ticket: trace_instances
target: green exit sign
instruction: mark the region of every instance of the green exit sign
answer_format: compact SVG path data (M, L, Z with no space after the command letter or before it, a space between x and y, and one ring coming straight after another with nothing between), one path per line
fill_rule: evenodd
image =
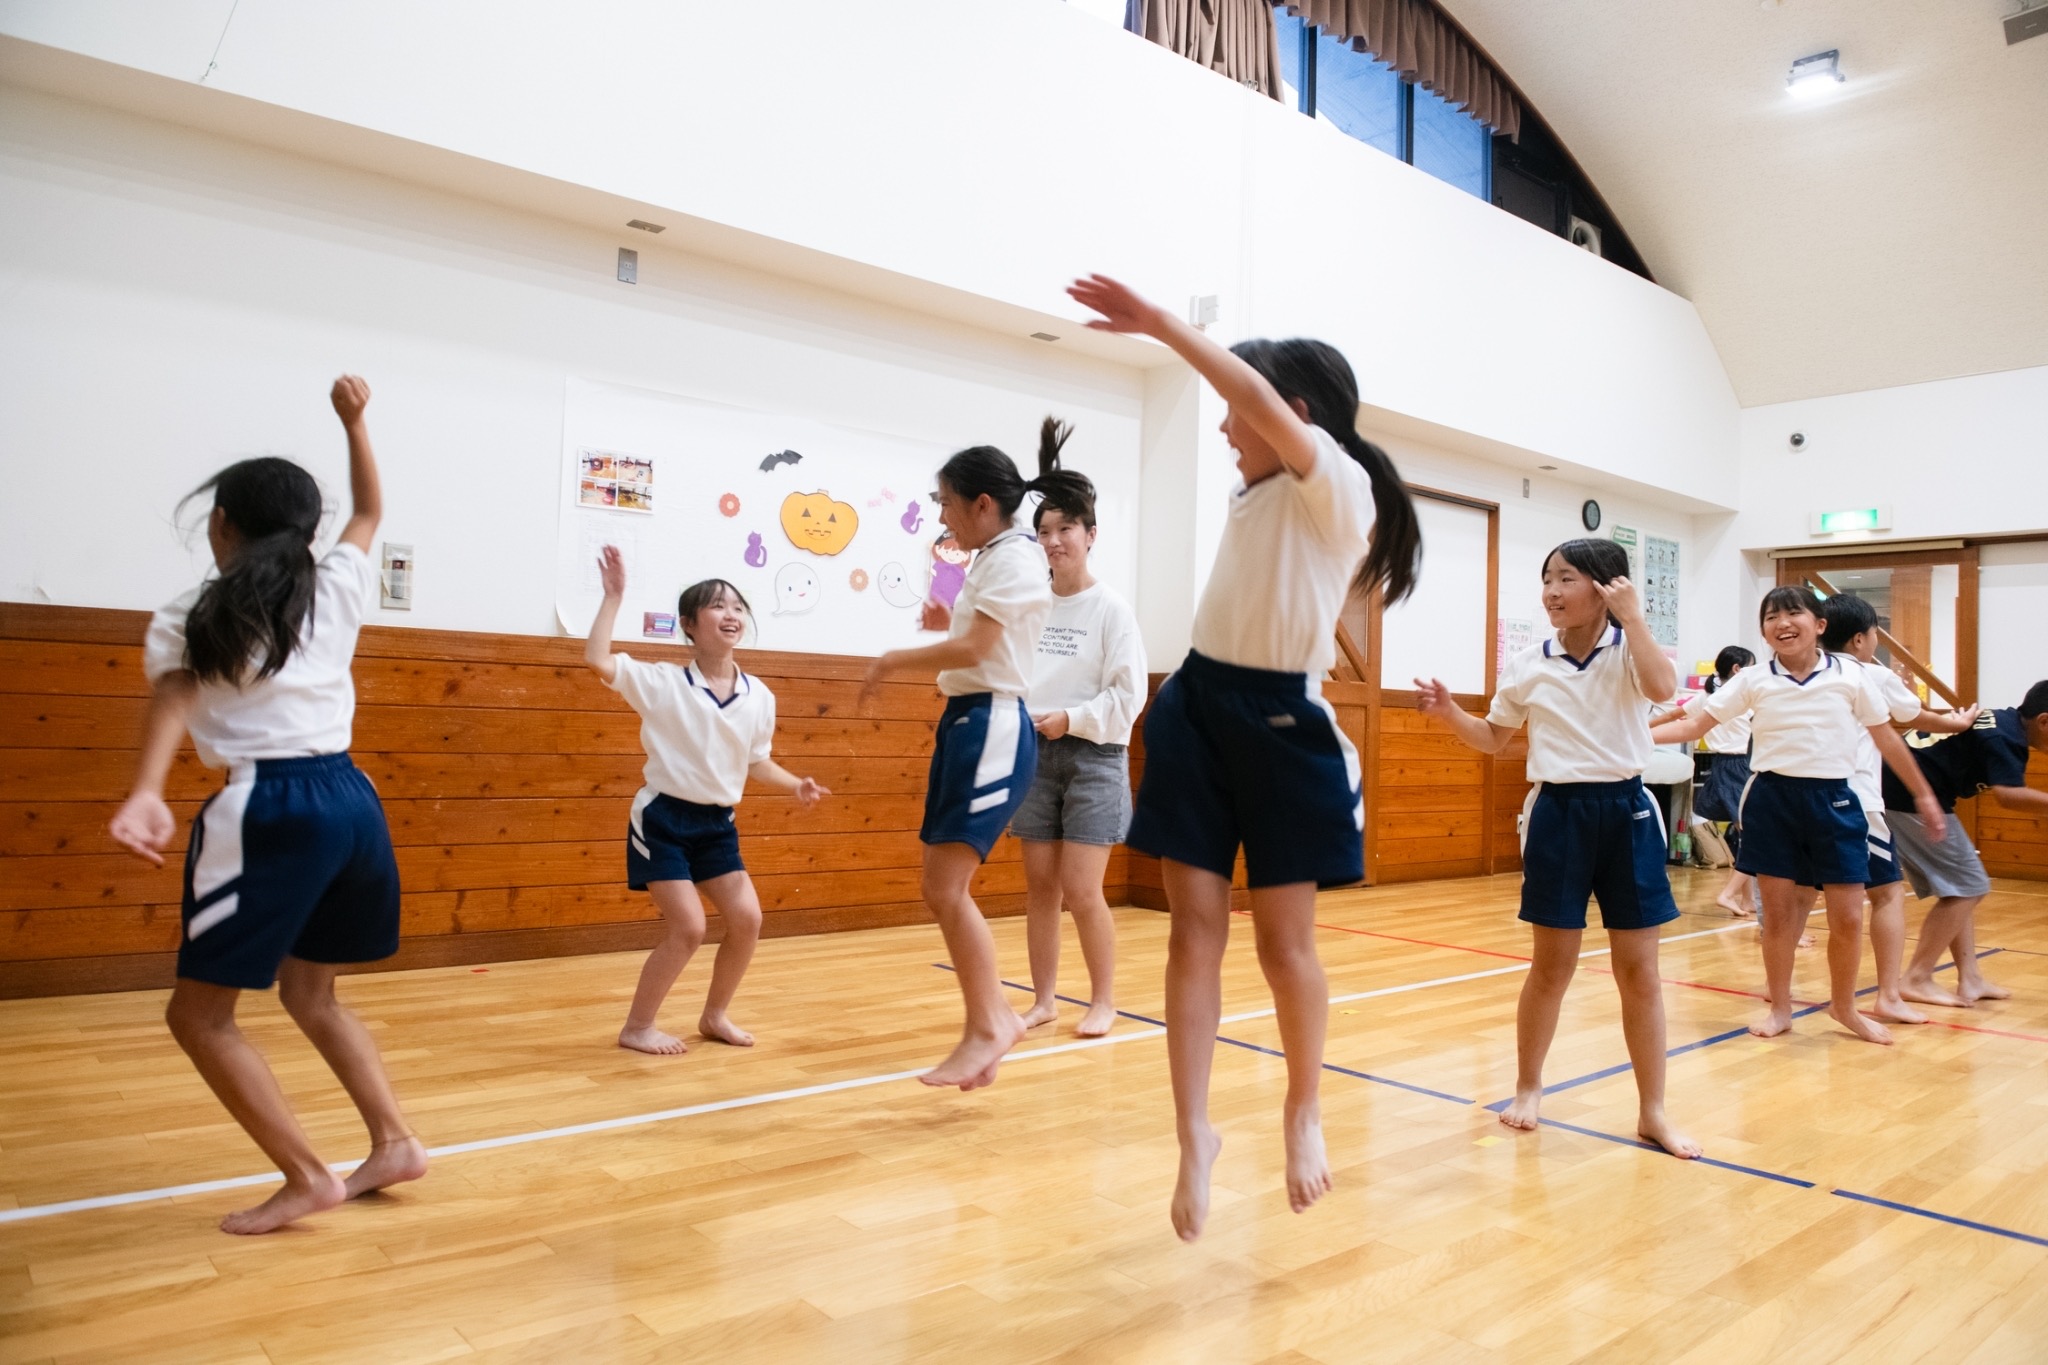
M1892 524L1891 509L1887 506L1868 507L1815 512L1810 515L1810 529L1813 534L1830 534L1850 532L1869 532L1889 530Z

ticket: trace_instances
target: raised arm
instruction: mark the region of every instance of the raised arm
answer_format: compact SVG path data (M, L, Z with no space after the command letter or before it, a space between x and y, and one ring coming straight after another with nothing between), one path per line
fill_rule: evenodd
M1980 706L1973 705L1959 710L1938 712L1923 708L1914 719L1906 724L1905 729L1932 733L1954 734L1969 730L1974 724L1980 712Z
M586 665L609 685L615 678L618 668L612 650L612 636L617 616L621 606L626 579L623 556L616 546L606 545L602 550L598 561L604 592L604 596L586 639L584 658Z
M131 792L108 826L112 837L135 855L157 866L164 865L162 851L176 834L176 820L163 798L163 791L198 691L193 673L176 669L159 677L154 686L145 722L143 739Z
M1913 795L1916 809L1930 838L1939 841L1945 837L1946 815L1926 779L1917 761L1898 734L1889 724L1878 724L1867 728L1886 764Z
M330 397L347 437L349 456L351 495L351 514L339 537L340 542L350 544L368 554L381 519L381 486L365 419L365 410L370 397L369 385L358 376L345 375L335 380Z
M1097 273L1070 284L1067 293L1077 301L1103 316L1085 323L1091 329L1151 336L1169 346L1206 379L1237 415L1246 419L1273 450L1287 471L1296 478L1306 477L1314 468L1315 446L1305 419L1290 406L1255 369L1184 321L1150 302L1122 283Z
M1621 625L1628 648L1638 690L1655 704L1676 693L1678 681L1675 664L1666 656L1650 631L1639 593L1631 581L1623 575L1606 584L1593 585L1603 598L1608 612Z
M1455 702L1451 690L1439 680L1416 679L1417 709L1423 714L1433 716L1445 723L1461 741L1484 754L1497 754L1509 744L1519 728L1505 727L1466 711Z

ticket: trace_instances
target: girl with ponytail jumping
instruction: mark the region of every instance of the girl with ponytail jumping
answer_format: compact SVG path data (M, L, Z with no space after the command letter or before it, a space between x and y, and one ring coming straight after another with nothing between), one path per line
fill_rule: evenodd
M1037 760L1036 734L1025 705L1039 636L1052 606L1047 557L1032 533L1015 522L1025 494L1060 482L1058 443L1049 424L1040 450L1040 477L1026 482L1008 456L990 445L964 449L941 466L934 498L945 530L974 558L952 608L927 599L921 618L922 629L947 633L940 644L886 652L870 663L861 695L862 706L889 673L934 667L946 704L937 726L922 829L922 895L940 925L963 995L966 1015L960 1042L938 1066L920 1078L925 1084L972 1090L993 1083L999 1062L1024 1034L1024 1023L1005 1001L992 936L969 890L972 878L1030 789Z
M1206 1108L1221 1002L1220 968L1229 933L1231 879L1238 848L1243 847L1260 965L1272 991L1289 1074L1283 1120L1289 1205L1300 1213L1332 1187L1318 1111L1329 990L1312 940L1316 889L1363 878L1363 809L1358 758L1320 694L1320 680L1334 661L1336 620L1349 592L1380 589L1390 605L1408 595L1416 582L1422 545L1415 510L1390 459L1354 430L1360 396L1348 361L1328 344L1310 340L1247 340L1228 350L1115 280L1096 275L1074 282L1068 293L1099 315L1090 328L1152 336L1178 352L1229 404L1222 426L1242 475L1192 627L1192 651L1160 691L1145 723L1146 766L1128 844L1160 859L1172 917L1165 1001L1181 1163L1170 1219L1184 1241L1200 1236L1209 1208L1210 1173L1221 1145Z
M153 690L133 791L109 825L115 840L159 867L177 826L162 793L175 753L188 729L204 764L227 769L228 781L195 818L187 851L177 980L166 1014L171 1031L214 1093L284 1175L284 1189L220 1222L227 1233L262 1234L361 1194L424 1175L427 1154L398 1107L372 1036L333 993L340 966L388 958L399 946L399 880L378 795L348 756L355 699L350 669L357 636L377 576L368 555L381 513L380 483L363 415L370 391L362 379L344 375L330 395L348 438L352 511L335 546L316 562L311 549L323 511L319 487L304 469L280 457L249 459L226 468L194 492L214 495L207 531L219 574L156 612L146 635L143 664ZM347 1090L370 1132L371 1154L343 1180L315 1154L264 1059L239 1030L234 1013L242 990L267 990L275 981L285 1008Z

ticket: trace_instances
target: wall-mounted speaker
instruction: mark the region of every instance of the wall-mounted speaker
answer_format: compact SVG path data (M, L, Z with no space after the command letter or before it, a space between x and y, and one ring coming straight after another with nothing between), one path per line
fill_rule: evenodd
M1573 245L1588 251L1597 256L1603 255L1601 241L1601 230L1595 224L1574 216L1568 219L1565 235L1568 241Z

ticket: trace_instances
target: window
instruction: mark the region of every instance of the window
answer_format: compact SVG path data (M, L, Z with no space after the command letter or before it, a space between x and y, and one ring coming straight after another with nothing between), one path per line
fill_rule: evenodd
M1412 165L1482 199L1490 199L1491 135L1485 127L1432 92L1416 86L1412 93Z
M1313 58L1305 50L1305 34L1310 31L1301 18L1277 7L1273 12L1279 53L1280 77L1285 102L1304 113L1313 114L1313 106L1305 83L1304 62L1305 55L1312 64Z
M1318 31L1312 54L1315 66L1313 115L1338 127L1342 132L1397 158L1404 159L1405 89L1400 77L1389 67Z

